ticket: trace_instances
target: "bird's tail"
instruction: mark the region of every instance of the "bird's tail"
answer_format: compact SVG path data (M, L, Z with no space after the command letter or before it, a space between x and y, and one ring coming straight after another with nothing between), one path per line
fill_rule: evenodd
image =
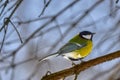
M58 52L45 56L44 58L38 60L39 62L39 63L45 60L55 57L59 55Z

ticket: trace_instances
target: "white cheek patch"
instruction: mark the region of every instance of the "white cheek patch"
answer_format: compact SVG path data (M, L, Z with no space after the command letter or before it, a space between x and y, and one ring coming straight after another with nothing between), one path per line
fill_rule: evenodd
M91 39L92 35L83 35L81 36L87 39Z

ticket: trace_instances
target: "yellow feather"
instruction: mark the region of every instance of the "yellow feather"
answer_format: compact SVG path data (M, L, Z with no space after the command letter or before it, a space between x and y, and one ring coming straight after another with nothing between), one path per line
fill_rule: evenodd
M67 56L68 56L72 58L76 59L83 58L90 54L91 50L92 52L92 47L93 45L91 40L88 40L87 43L88 44L84 47L78 50L76 50L67 54ZM69 54L70 55L68 55L68 54Z

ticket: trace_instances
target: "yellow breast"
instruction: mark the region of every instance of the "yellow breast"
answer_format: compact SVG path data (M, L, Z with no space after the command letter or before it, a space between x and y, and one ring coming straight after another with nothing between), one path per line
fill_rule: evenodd
M69 53L69 57L71 57L75 59L77 59L85 57L90 54L90 53L92 50L92 45L93 47L92 41L87 41L87 45L84 47L78 50L76 50L72 52Z

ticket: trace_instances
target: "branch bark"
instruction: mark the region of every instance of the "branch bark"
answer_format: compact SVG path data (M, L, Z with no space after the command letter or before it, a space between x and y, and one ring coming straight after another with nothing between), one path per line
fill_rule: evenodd
M113 59L118 58L120 57L120 51L116 51L116 52L111 53L107 55L99 57L98 58L87 61L80 64L78 64L70 68L60 71L53 73L49 75L43 76L44 77L40 80L57 80L71 75L78 74L82 71L83 71L91 67L99 64L104 62L109 61Z

